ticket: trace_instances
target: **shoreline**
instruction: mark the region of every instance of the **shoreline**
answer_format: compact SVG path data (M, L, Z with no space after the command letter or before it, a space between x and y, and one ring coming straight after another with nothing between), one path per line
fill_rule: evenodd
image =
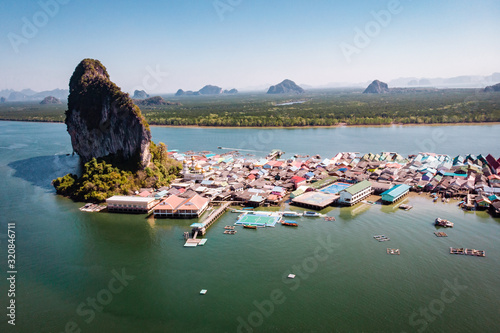
M400 124L378 125L353 125L341 124L330 126L291 126L287 127L269 126L242 126L238 127L230 126L208 126L186 125L162 125L150 124L151 127L182 128L198 128L203 129L207 128L226 129L313 129L322 128L326 129L333 128L351 128L362 127L370 128L395 127L412 127L431 126L435 127L442 126L479 126L496 125L500 125L500 122L478 122L476 123L443 123L421 124Z
M364 128L362 127L371 128L394 127L415 127L430 126L434 127L443 126L477 126L500 125L500 122L468 122L466 123L440 123L418 124L404 124L400 123L376 125L350 125L343 123L337 125L327 126L290 126L286 127L270 126L211 126L185 125L169 125L149 124L150 127L181 128L216 129L316 129L351 128L349 127L358 128ZM43 123L64 124L64 121L42 120L26 120L4 119L0 119L0 121L4 121L34 123Z

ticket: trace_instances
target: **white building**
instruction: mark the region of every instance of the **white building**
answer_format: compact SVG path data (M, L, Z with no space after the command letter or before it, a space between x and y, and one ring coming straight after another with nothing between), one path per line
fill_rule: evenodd
M343 190L338 194L340 194L339 203L343 205L347 205L350 206L355 204L359 202L372 194L372 185L368 180L364 180Z
M158 202L152 197L146 197L124 196L113 196L105 200L106 201L109 212L118 212L141 213L146 213L150 211Z

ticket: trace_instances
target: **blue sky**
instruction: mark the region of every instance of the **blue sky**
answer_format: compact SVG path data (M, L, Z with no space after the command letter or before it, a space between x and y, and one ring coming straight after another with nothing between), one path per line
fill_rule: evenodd
M206 84L214 84L226 88L262 87L289 78L300 84L319 86L334 82L365 82L376 78L385 81L401 77L448 77L462 75L487 75L500 71L500 40L498 33L500 26L500 0L413 1L408 0L370 1L331 1L237 0L146 1L46 0L35 1L20 0L0 2L0 48L2 56L0 63L0 89L16 89L31 88L35 90L66 88L71 74L80 60L89 57L101 60L116 83L126 91L141 87L153 93L175 92L178 88L197 90ZM373 12L389 14L376 21Z

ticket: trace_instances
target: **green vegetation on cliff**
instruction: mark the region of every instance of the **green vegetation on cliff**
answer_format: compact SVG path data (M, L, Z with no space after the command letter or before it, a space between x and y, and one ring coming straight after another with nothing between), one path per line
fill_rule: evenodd
M114 83L110 79L109 75L104 65L98 60L88 58L81 61L74 71L69 83L70 93L68 99L68 109L65 114L67 115L75 110L84 110L86 114L87 125L89 129L98 128L102 117L103 102L109 99L114 107L118 108L120 113L126 113L131 112L137 116L141 121L145 128L149 130L149 125L142 115L139 107L132 100L127 93L122 92L120 88Z
M84 165L83 172L81 178L73 174L68 174L53 180L53 184L58 194L67 196L77 201L101 202L113 195L128 195L133 193L141 188L148 187L157 188L167 185L176 178L182 166L179 162L168 157L166 145L162 143L155 145L152 141L150 148L152 156L152 162L150 166L135 172L120 169L102 160L93 159Z

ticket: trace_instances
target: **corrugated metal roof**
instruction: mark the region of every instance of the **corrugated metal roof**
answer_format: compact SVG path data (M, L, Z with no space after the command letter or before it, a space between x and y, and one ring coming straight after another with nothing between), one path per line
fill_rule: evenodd
M410 189L410 186L406 184L399 184L386 191L381 194L383 196L389 196L393 198L395 198L399 196L404 193Z
M365 180L363 181L362 181L345 189L345 191L353 195L367 188L372 186L372 185L369 181Z

